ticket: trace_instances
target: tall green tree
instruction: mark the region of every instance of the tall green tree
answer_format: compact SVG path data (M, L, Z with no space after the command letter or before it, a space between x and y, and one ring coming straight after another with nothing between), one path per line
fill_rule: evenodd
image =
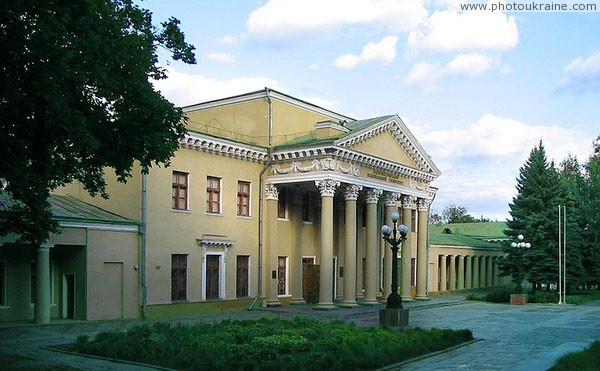
M517 194L509 205L512 220L507 220L508 229L504 232L512 241L516 241L518 235L522 234L532 247L528 249L518 247L514 248L508 242L504 247L506 255L501 265L502 273L506 275L511 275L518 286L524 278L533 283L556 283L558 279L558 246L557 207L560 202L560 190L557 172L552 164L548 162L544 146L540 140L539 145L533 148L525 164L521 167L516 187Z
M43 243L57 226L52 220L48 198L51 190L74 181L80 181L88 192L106 197L104 170L111 167L121 182L131 176L134 163L139 163L144 172L154 165L166 164L177 149L179 140L185 132L181 111L155 90L150 80L166 78L165 71L158 63L157 47L169 50L174 60L195 64L194 47L186 43L177 19L173 18L154 26L151 12L137 6L130 0L4 0L0 13L0 127L0 175L5 211L0 213L0 235L12 232L20 234L22 242Z
M583 235L583 231L587 224L588 217L585 212L586 206L585 193L585 182L582 171L582 168L577 159L570 155L560 163L558 171L561 189L562 202L561 205L565 212L562 218L564 225L563 232L566 232L566 255L562 255L562 259L566 259L566 275L567 291L584 283L587 275L584 266L583 261L587 244Z
M586 273L586 278L585 283L588 285L597 285L600 290L600 135L594 143L594 150L592 155L587 162L584 168L585 172L585 186L584 190L585 198L585 208L583 212L586 217L587 222L583 229L582 234L586 243L583 253L583 263Z

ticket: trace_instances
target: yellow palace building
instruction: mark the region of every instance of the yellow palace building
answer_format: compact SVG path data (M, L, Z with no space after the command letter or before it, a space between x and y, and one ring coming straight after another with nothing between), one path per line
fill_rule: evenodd
M428 244L428 213L437 189L430 185L441 172L397 114L364 120L356 120L268 88L259 91L184 107L188 131L169 167L152 168L148 175L137 174L124 185L107 175L109 200L89 197L77 183L56 191L56 196L108 212L128 228L113 228L110 243L80 244L83 256L109 256L105 261L92 262L81 257L80 287L75 287L72 302L65 302L61 266L53 270L56 279L41 283L57 303L51 318L62 318L67 306L75 306L75 318L87 319L133 317L140 315L130 308L141 308L142 316L182 315L229 308L314 303L317 310L377 303L388 296L391 288L391 249L382 241L380 229L384 221L389 224L391 212L397 211L410 233L402 247L399 268L400 293L404 300L427 299L428 294L458 288L439 277L452 279L445 250L456 248L441 246L430 251ZM57 236L57 242L47 248L50 264L76 250L63 247ZM120 263L120 285L106 268L108 263ZM130 232L134 224L138 227L135 241L119 232ZM121 306L107 313L94 307L106 305ZM460 257L452 260L456 269L466 269ZM501 255L498 250L484 248L484 255ZM455 256L469 255L471 250L463 248ZM139 292L131 291L132 283L138 282ZM94 292L102 294L104 304L96 299ZM123 251L124 259L119 260L118 251ZM0 263L3 249L0 245Z

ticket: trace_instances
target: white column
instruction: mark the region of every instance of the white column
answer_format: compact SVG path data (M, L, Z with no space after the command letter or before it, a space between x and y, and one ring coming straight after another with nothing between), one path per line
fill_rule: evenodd
M341 184L331 179L314 181L319 190L321 195L321 230L320 253L320 274L319 303L315 309L327 310L336 308L333 304L333 298L334 294L333 289L333 213L333 200L335 193L335 189Z
M468 255L466 256L465 257L465 289L470 289L474 286L471 285L473 284L472 275L473 270L472 263L472 256Z
M417 266L416 295L415 300L428 300L426 291L427 279L427 247L428 225L428 217L430 200L426 199L418 199L417 244Z
M472 275L472 288L479 288L479 276L480 270L479 266L480 258L479 256L474 256L472 257L473 261L473 265L472 263L473 268Z
M303 244L301 239L302 235L302 217L301 213L302 197L302 191L293 187L291 194L291 200L290 219L295 225L295 239L292 243L291 255L290 258L291 262L290 266L291 280L291 298L289 302L290 305L299 304L306 304L303 295L303 279L302 248Z
M265 198L266 202L265 211L265 227L266 231L265 235L264 252L264 257L265 265L264 275L266 306L281 306L278 296L278 284L279 284L277 272L278 268L278 255L276 247L277 235L278 196L278 189L272 184L267 184L265 188Z
M449 275L449 280L448 291L452 291L456 290L456 257L455 255L451 255L449 261L449 266L450 270Z
M410 301L414 300L411 294L411 270L412 234L417 231L411 230L412 210L416 201L415 196L402 196L402 223L408 227L409 231L406 240L402 243L401 270L401 296L403 301Z
M363 187L351 184L346 187L344 191L345 203L345 247L343 300L340 306L345 307L352 307L357 305L356 299L357 271L357 265L356 263L357 253L356 232L357 234L356 206L359 192Z
M50 261L49 256L50 248L54 246L50 244L43 244L37 249L36 272L35 323L42 324L48 324L50 321L50 304L51 300L50 295L51 290L50 285Z
M457 285L456 290L461 290L465 288L465 256L463 255L459 255L458 258L458 264L457 281Z
M439 258L440 264L440 273L439 292L443 292L447 291L447 268L446 270L447 262L447 256L445 255L440 255L440 260Z
M378 290L378 253L379 229L377 225L377 202L383 191L379 189L368 189L366 197L367 219L366 254L366 270L364 303L369 305L378 304L376 297Z

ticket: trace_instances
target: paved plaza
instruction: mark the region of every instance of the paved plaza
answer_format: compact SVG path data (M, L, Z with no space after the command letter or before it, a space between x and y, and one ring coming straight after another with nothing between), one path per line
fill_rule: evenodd
M410 326L460 329L467 328L472 330L477 342L413 362L387 368L393 370L546 370L563 354L583 349L593 341L600 338L600 300L579 306L567 305L544 305L530 304L522 306L465 301L464 294L434 296L430 301L404 303L405 307L410 309ZM142 321L123 321L89 322L67 321L44 326L26 325L3 325L0 329L0 351L29 356L36 359L35 363L68 365L83 370L148 370L153 368L125 364L55 352L41 347L72 342L81 334L92 335L100 331L129 327ZM215 314L173 319L181 322L218 321L223 319L276 318L293 318L298 315L314 317L324 321L339 319L366 326L376 326L378 322L378 311L383 305L373 307L361 306L355 308L326 311L314 311L311 306L294 306Z

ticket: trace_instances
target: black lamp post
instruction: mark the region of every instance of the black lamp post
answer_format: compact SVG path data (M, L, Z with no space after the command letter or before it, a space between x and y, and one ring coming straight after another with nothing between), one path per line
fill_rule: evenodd
M392 212L391 217L393 224L393 228L383 224L381 230L384 240L388 242L391 246L392 254L392 275L391 292L387 299L386 309L402 309L402 299L398 292L397 255L399 247L404 240L405 242L408 231L408 227L402 224L396 226L399 219L399 212Z
M517 282L516 283L516 289L517 293L521 293L523 288L522 286L523 274L522 262L523 256L523 248L528 249L531 247L531 244L523 241L524 237L521 233L517 237L518 242L511 242L511 246L515 251L519 251L518 258L517 257L518 265L518 274L515 278Z

